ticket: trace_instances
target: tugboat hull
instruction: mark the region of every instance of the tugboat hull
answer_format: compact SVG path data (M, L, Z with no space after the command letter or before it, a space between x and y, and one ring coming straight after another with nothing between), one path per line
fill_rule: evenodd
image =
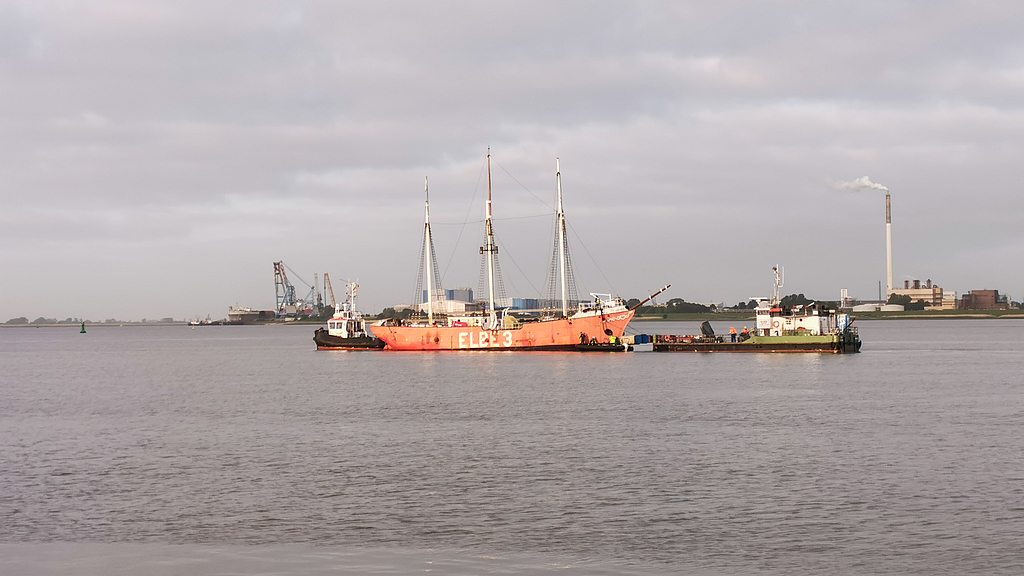
M319 329L315 331L313 339L316 345L318 350L375 350L384 349L385 343L381 340L371 336L358 336L345 338L328 334L327 330Z

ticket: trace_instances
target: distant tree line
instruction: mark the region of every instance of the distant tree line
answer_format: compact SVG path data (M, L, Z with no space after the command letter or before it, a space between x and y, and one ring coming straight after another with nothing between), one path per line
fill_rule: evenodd
M705 305L696 303L688 302L680 298L673 298L666 302L666 308L668 313L709 313L717 311L716 305Z
M93 324L124 324L133 322L111 318L96 322L87 319L69 317L63 320L58 320L54 318L39 317L31 321L25 316L8 319L4 324L11 325L36 325L59 324L78 324L82 323ZM171 323L176 321L171 317L166 317L159 320L159 322L167 323ZM139 321L145 324L148 319L144 318Z
M381 313L376 317L379 319L386 319L393 318L408 319L419 313L411 308L404 308L398 312L392 307L388 307L383 309Z
M38 317L30 322L25 316L13 318L6 321L5 324L12 325L23 325L30 324L34 325L45 324L77 324L88 320L83 320L79 318L67 318L64 320L58 320L55 318Z
M910 310L917 311L924 310L927 304L922 300L912 301L912 298L908 295L890 294L886 304L891 304L902 305L905 310Z
M690 302L688 302L681 298L674 298L667 301L665 305L653 306L642 306L637 309L638 315L645 315L660 314L664 316L670 314L690 314L713 313L718 311L715 305L707 305ZM640 303L640 300L634 298L626 302L627 307L631 308Z

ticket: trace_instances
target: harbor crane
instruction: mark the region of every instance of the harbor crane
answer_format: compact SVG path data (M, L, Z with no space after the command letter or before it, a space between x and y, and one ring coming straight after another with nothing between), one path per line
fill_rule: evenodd
M332 309L337 309L337 304L329 275L326 271L324 274L324 292L329 296Z
M283 261L274 262L275 293L276 301L275 311L278 316L295 315L298 301L295 293L295 289L288 278Z
M319 313L323 307L323 300L317 289L316 279L312 285L306 282L296 273L282 261L274 262L275 289L276 305L275 311L278 316L285 317L293 317L299 314L306 314ZM298 299L294 286L289 280L286 270L291 272L294 277L311 288L305 299Z

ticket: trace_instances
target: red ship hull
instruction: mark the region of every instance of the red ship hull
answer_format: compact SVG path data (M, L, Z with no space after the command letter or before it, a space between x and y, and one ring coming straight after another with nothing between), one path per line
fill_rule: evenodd
M613 313L574 318L567 318L525 323L520 328L491 330L473 326L463 327L435 326L370 326L371 332L385 343L385 350L505 350L519 351L575 350L581 339L588 342L608 343L611 337L621 338L627 325L634 315L633 309Z

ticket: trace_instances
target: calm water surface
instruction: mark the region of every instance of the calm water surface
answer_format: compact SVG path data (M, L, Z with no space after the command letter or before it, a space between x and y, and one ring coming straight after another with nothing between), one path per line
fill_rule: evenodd
M220 327L95 327L83 336L74 328L0 329L0 573L7 574L639 574L1018 574L1024 571L1024 320L863 321L864 351L857 355L826 355L316 352L310 326ZM696 323L633 323L643 332L695 333Z

